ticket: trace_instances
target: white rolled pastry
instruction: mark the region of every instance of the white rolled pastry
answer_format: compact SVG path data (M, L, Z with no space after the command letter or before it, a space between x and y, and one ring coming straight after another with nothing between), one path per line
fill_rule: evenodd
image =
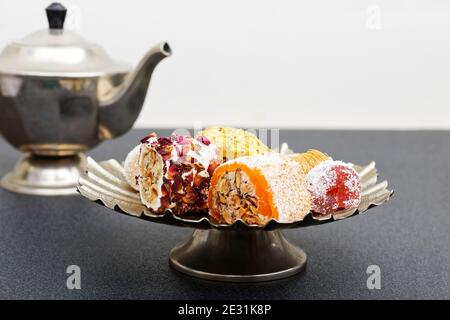
M125 177L130 186L137 191L139 191L139 178L140 174L139 167L139 161L141 146L141 144L139 144L129 152L124 162L124 165Z

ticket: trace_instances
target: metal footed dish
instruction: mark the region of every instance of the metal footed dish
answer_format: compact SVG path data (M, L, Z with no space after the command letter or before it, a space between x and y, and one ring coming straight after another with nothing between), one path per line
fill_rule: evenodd
M143 220L179 226L196 228L190 240L173 248L169 257L170 265L177 270L186 274L204 279L237 282L249 282L273 280L287 277L302 271L306 265L306 255L304 251L290 243L285 239L280 229L304 227L329 223L365 213L369 209L382 204L390 199L393 191L388 189L387 181L378 182L378 176L374 161L365 166L353 165L360 177L362 186L362 199L358 208L338 212L328 216L315 217L310 213L304 220L290 223L280 223L274 220L263 226L257 225L249 225L239 220L232 224L219 223L207 215L191 214L177 216L169 212L162 214L153 214L141 202L139 193L130 187L125 179L122 165L115 159L100 162L88 157L86 171L82 173L77 187L80 194L85 197L118 212L130 215Z
M358 208L338 212L328 216L315 217L310 214L303 220L290 223L282 223L272 220L265 226L247 224L239 220L232 224L226 224L215 221L209 215L191 214L186 214L182 216L177 216L168 211L164 214L154 214L141 203L139 193L130 187L126 181L123 172L123 166L116 160L112 159L98 163L93 158L87 157L87 170L80 176L78 187L78 191L85 197L116 211L154 222L203 229L229 229L239 227L253 228L270 230L282 228L295 228L332 222L362 213L373 207L388 201L393 192L389 190L387 181L377 183L377 172L374 161L365 166L353 166L360 176L362 185L362 199Z

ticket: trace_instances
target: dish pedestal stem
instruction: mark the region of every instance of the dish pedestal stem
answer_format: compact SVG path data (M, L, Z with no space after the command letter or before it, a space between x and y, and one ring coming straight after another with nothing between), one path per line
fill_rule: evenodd
M235 282L254 282L280 279L291 276L305 269L307 257L304 251L288 242L279 230L268 231L255 229L248 230L222 230L218 229L204 230L196 229L189 240L177 246L171 250L169 260L172 267L181 272L196 277L211 280Z
M70 195L77 193L76 188L79 176L81 171L85 170L85 158L84 154L80 153L75 155L60 157L40 156L29 154L24 154L17 162L13 170L3 177L0 184L4 188L13 192L25 194L47 196Z

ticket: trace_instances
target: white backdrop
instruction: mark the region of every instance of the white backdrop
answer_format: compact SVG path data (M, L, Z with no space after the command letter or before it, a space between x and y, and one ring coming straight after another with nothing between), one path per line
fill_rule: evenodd
M289 0L266 1L232 0L223 1L179 0L154 1L70 0L62 3L70 8L67 27L77 29L84 37L102 44L113 57L136 64L147 48L161 40L168 40L173 50L174 55L161 63L154 75L144 109L135 126L140 127L191 127L196 120L207 124L219 123L237 126L320 128L450 128L450 0L313 0L309 1ZM0 48L12 40L47 26L44 9L51 1L0 0Z

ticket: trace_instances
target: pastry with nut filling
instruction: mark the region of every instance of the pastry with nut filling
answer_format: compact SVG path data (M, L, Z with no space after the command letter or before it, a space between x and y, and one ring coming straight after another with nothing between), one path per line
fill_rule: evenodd
M266 153L268 154L243 157L229 161L219 166L214 172L211 182L208 202L211 216L220 222L231 224L239 219L249 224L265 225L272 219L285 223L303 220L310 210L311 206L310 194L307 190L306 179L297 162L286 156L275 153Z
M163 213L170 210L177 215L182 215L188 212L192 213L207 212L207 199L210 179L214 170L221 162L215 145L206 138L200 136L196 138L180 135L173 135L169 137L159 137L153 133L141 140L137 165L132 161L136 161L136 150L129 160L125 169L130 168L125 172L130 184L138 184L133 186L139 190L141 200L153 213ZM138 168L137 178L133 179L133 169Z

